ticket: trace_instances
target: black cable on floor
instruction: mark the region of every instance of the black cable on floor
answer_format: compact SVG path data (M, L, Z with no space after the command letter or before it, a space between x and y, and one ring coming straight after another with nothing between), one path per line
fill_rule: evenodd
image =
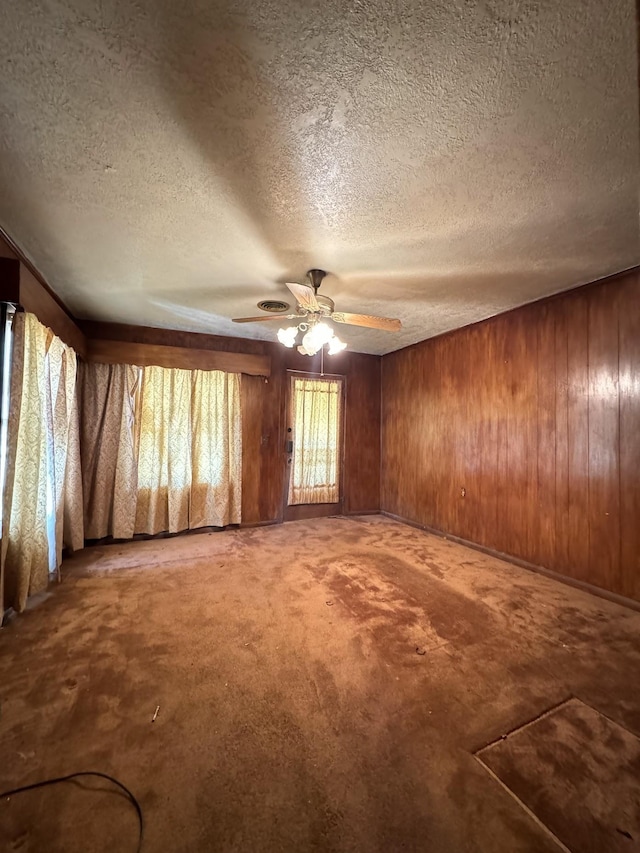
M68 781L81 777L93 776L105 779L116 785L124 791L135 809L138 817L139 825L139 838L136 853L140 853L142 847L143 835L143 817L140 805L133 793L121 782L115 778L107 774L96 771L80 771L64 776L44 780L0 793L0 800L11 796L46 786Z

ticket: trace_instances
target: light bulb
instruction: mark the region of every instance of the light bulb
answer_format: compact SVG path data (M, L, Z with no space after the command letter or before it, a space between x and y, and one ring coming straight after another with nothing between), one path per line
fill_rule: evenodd
M333 335L333 330L327 323L320 321L313 328L314 340L318 341L321 346L330 341Z
M338 337L334 335L329 341L329 345L328 354L333 355L338 353L342 351L346 348L347 344L341 341Z
M292 326L293 327L282 328L278 330L277 335L279 341L285 346L291 348L294 346L298 331L298 327Z
M322 344L317 338L315 334L315 327L313 327L306 332L302 339L302 345L307 355L314 355L318 352L322 345Z

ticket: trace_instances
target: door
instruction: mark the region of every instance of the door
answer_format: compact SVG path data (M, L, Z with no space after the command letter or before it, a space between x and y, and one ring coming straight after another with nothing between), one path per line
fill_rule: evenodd
M287 475L285 479L285 495L284 520L290 520L342 514L344 377L335 375L316 375L289 371L286 442Z

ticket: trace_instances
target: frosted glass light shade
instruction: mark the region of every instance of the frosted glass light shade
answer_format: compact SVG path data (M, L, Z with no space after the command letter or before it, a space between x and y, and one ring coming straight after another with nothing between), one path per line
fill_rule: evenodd
M277 335L279 341L285 346L291 348L294 346L299 328L292 326L292 327L282 328L278 330Z
M329 342L328 354L331 355L337 354L345 349L347 345L346 343L341 341L337 336L333 336Z
M279 329L277 333L278 340L285 346L289 348L295 347L298 331L304 331L301 343L297 348L298 352L304 355L313 356L317 354L325 344L328 344L328 354L333 355L345 349L347 344L336 337L331 326L325 322L319 321L310 326L304 323L299 327L293 326Z
M314 355L318 352L322 345L322 342L317 337L315 333L317 327L313 327L306 332L302 339L302 348L307 355Z
M333 336L333 330L326 322L318 322L312 329L314 340L320 343L321 346L330 341Z

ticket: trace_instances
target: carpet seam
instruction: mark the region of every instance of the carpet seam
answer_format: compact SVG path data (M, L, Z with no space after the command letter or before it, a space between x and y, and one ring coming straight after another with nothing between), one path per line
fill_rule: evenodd
M555 834L503 781L478 755L474 754L473 757L489 774L529 816L534 822L540 828L557 844L564 853L574 853Z
M508 737L515 733L526 729L555 712L565 705L577 698L575 695L571 694L562 700L556 703L532 718L519 725L515 726L502 735L477 748L473 751L473 755L477 756L482 752L498 744Z

